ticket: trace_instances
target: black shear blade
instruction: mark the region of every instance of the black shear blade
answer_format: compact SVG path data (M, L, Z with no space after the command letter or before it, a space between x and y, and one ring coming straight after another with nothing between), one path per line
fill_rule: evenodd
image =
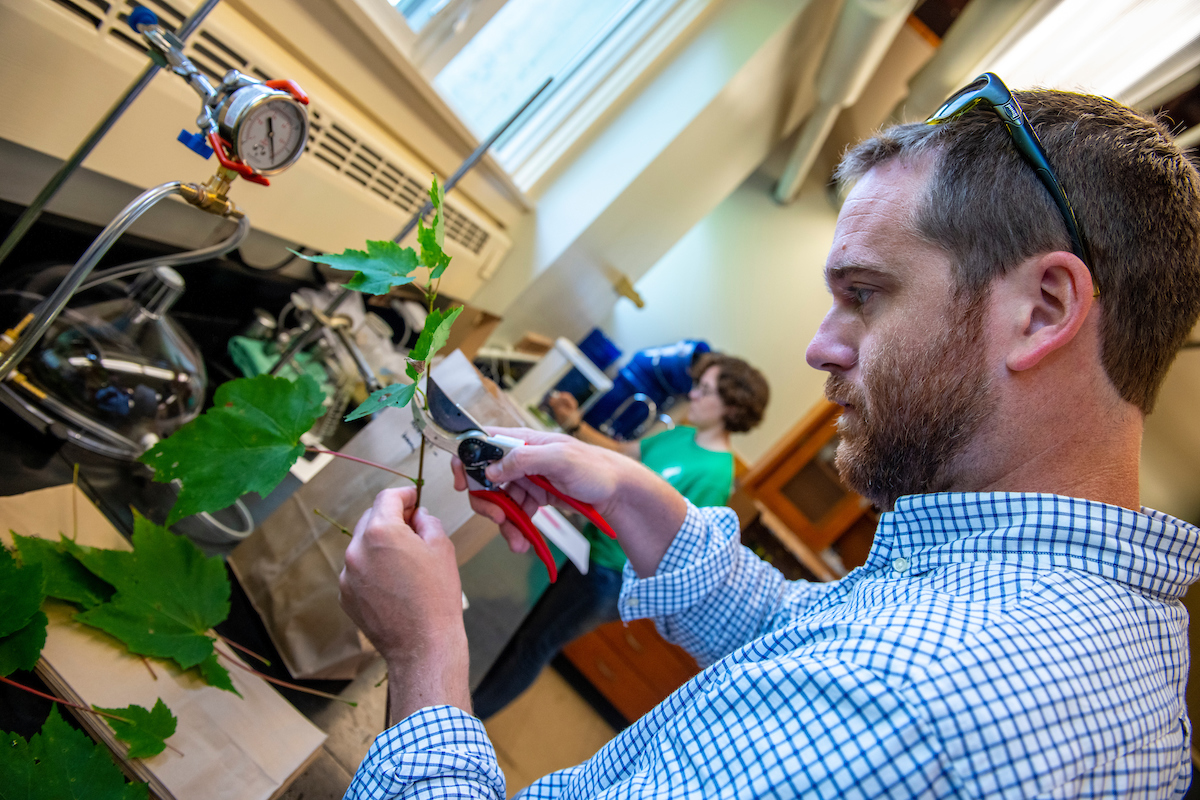
M434 423L443 429L453 434L461 433L472 430L482 430L481 426L468 414L445 394L431 376L427 380L426 393L429 413Z

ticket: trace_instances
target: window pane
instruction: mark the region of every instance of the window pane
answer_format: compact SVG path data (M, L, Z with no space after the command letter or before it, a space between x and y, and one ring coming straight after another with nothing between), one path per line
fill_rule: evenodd
M625 6L631 5L630 0L509 0L504 6L437 76L433 84L480 139L489 134L521 105L546 79L560 73Z
M415 33L419 33L424 27L441 9L447 5L448 0L391 0L392 4L405 18L409 26Z

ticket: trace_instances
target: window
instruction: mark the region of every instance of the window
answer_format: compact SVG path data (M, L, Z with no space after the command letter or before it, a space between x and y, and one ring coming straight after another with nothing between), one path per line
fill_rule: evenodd
M416 38L407 54L465 124L482 141L516 110L549 78L554 79L529 110L493 145L492 154L522 188L529 189L646 69L714 0L389 0Z

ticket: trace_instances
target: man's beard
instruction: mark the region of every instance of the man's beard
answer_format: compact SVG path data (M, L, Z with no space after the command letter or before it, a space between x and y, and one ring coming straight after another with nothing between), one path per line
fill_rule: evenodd
M825 382L828 399L852 407L858 419L843 418L839 423L840 441L834 463L845 483L884 510L891 510L899 495L945 491L953 486L955 457L960 455L995 406L984 361L983 320L986 296L966 304L938 337L908 347L887 346L861 369L865 391L834 374Z

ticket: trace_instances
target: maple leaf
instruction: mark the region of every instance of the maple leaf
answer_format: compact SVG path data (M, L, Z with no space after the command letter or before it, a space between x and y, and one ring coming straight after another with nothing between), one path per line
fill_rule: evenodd
M416 384L403 384L397 383L374 392L350 414L345 417L345 421L352 421L377 412L387 407L403 407L410 402L416 391Z
M0 676L6 676L17 670L28 670L35 666L46 638L47 617L39 609L45 597L43 569L38 565L19 566L8 549L0 547L0 609L4 609L4 614L0 616Z
M442 213L442 203L445 193L440 189L435 175L429 193L430 201L435 213L431 228L424 227L422 220L418 219L418 243L421 249L420 258L421 265L432 269L429 278L431 282L440 277L450 263L451 257L444 253L444 219Z
M63 720L56 707L52 706L49 714L39 733L34 734L28 741L16 733L0 733L0 797L9 800L148 800L148 786L143 783L126 783L123 774L113 761L107 748L95 742L82 732L72 727Z
M132 705L122 708L105 708L93 705L93 708L122 718L128 722L109 717L104 719L114 732L117 738L129 745L127 758L146 758L156 755L166 748L165 740L175 733L177 720L163 701L159 697L153 708L148 710L138 705Z
M105 631L124 643L133 654L173 659L183 670L201 666L201 673L213 685L235 692L225 669L216 663L213 642L207 632L228 617L230 586L221 557L207 557L187 539L153 523L135 512L132 552L85 547L65 540L65 546L82 564L113 585L116 590L110 601L77 613L74 619Z
M427 316L424 327L408 357L412 361L424 362L434 355L445 345L448 340L452 325L462 311L464 307L459 306L446 311L434 310ZM410 378L416 380L420 373L411 363L405 367Z
M42 568L36 565L20 566L8 550L0 546L0 608L4 609L4 614L0 615L0 637L6 636L23 628L38 610L45 597L44 586L44 574Z
M154 480L165 483L177 478L183 483L177 501L165 521L168 526L191 514L225 508L243 494L254 491L266 497L281 481L305 450L299 439L323 412L324 395L315 380L305 375L294 382L279 377L262 375L225 382L215 392L214 407L182 427L138 458L155 470Z
M324 263L341 270L354 271L355 275L346 284L347 288L375 295L385 294L393 287L407 284L416 280L409 275L419 264L418 257L411 247L401 247L395 242L388 240L367 240L367 251L348 248L340 254L306 255L293 251L289 251L306 260L317 263Z
M40 566L45 576L45 595L87 607L95 606L109 599L113 592L112 586L82 565L66 548L65 543L69 541L65 536L58 542L42 538L22 536L14 532L13 537L23 564Z
M30 670L35 667L46 641L48 620L43 612L37 611L23 627L15 632L0 639L0 676L7 676L18 670Z

